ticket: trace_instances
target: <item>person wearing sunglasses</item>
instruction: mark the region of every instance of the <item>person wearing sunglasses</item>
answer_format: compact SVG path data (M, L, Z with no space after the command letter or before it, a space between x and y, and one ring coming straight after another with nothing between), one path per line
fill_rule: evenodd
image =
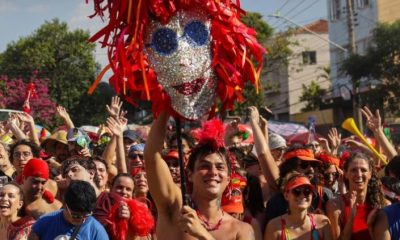
M310 211L316 213L325 212L327 201L333 197L332 191L327 188L320 185L317 178L319 174L321 162L317 159L316 159L312 150L303 146L293 146L288 149L284 155L284 162L279 167L279 179L278 183L281 185L287 174L294 171L298 172L306 176L314 186L312 194L313 195L311 204ZM280 192L272 196L268 202L265 213L266 213L266 221L267 223L272 219L278 216L280 216L286 213L288 208L287 203L284 199L284 193Z
M143 167L144 165L143 151L146 144L140 143L132 146L131 146L128 152L128 157L130 169L131 170L137 167Z
M322 161L322 169L323 173L322 178L323 176L322 182L324 186L325 187L331 190L333 194L337 195L338 194L345 191L342 178L342 170L339 168L340 160L334 156L326 153L320 153L317 157L318 159Z
M305 175L294 172L289 174L285 177L282 191L284 194L285 199L288 203L288 213L273 219L268 223L264 238L265 239L289 240L292 239L308 239L315 240L322 239L327 240L332 239L329 220L325 215L309 213L308 210L311 205L313 196L314 188L309 179Z
M82 239L105 240L109 239L108 235L103 226L91 215L96 205L96 194L94 189L89 182L78 180L76 180L71 182L64 196L65 206L62 210L55 211L41 217L33 226L29 239Z

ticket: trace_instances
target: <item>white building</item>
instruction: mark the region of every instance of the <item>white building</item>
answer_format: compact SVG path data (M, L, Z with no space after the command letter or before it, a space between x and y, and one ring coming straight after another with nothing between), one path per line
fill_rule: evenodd
M272 105L271 109L275 115L275 120L286 121L295 121L294 115L300 113L305 104L299 100L303 90L302 85L310 86L311 81L315 81L321 87L325 89L330 89L330 80L319 76L324 73L323 68L329 67L330 63L329 43L325 41L317 36L308 32L303 29L297 29L292 37L291 42L297 43L291 45L290 48L293 52L292 56L289 60L289 65L276 70L272 69L265 79L268 85L272 85L274 89L266 91L266 100L267 104ZM304 26L316 33L321 37L328 39L328 22L325 20L318 20Z

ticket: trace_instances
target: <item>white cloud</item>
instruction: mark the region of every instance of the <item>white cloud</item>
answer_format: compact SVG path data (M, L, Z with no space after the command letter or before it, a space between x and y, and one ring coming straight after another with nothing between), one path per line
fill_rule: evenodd
M18 6L17 5L14 1L8 0L0 0L0 13L8 13L13 12L18 10Z

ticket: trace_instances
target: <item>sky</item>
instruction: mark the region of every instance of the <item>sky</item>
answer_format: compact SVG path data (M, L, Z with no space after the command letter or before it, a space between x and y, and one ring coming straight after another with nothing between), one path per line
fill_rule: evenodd
M50 21L55 18L68 23L70 29L82 28L89 31L92 35L104 25L99 19L91 19L87 17L93 13L93 6L89 3L87 5L85 0L0 0L0 52L4 52L9 42L16 41L21 37L30 35L46 21ZM277 12L299 24L304 25L321 18L327 18L327 8L326 4L328 0L241 0L241 7L247 11L258 12L263 15L263 19L278 31L284 30L288 26L283 20L270 17L267 15ZM98 62L104 66L106 63L106 51L97 47L95 55Z

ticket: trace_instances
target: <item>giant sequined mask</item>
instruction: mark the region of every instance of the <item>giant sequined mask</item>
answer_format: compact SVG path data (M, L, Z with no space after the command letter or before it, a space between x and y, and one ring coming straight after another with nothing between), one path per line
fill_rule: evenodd
M145 52L147 55L150 67L156 72L158 81L171 99L171 107L180 115L188 119L197 119L208 113L214 102L216 87L216 80L211 67L211 49L210 20L207 15L199 11L192 10L188 11L181 10L164 25L155 20L151 21L144 38L145 44Z

